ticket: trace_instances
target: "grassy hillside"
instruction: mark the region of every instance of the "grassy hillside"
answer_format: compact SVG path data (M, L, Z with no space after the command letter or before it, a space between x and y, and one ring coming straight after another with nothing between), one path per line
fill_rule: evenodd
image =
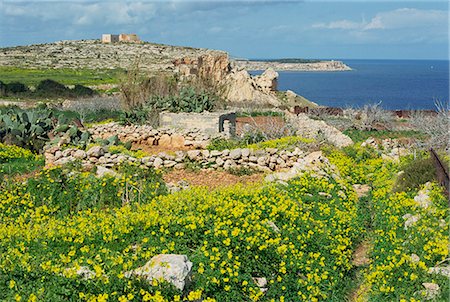
M66 68L62 69L32 69L1 66L0 69L0 81L5 83L18 82L24 83L25 85L34 86L44 79L51 79L66 85L74 85L76 84L85 85L114 84L118 83L120 75L124 72L119 69L101 69L97 70L89 69L70 69Z

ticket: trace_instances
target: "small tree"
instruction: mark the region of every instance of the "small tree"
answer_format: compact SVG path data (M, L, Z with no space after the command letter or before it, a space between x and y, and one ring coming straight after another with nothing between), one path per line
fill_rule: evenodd
M426 114L424 111L416 111L411 115L410 122L416 129L428 135L431 138L422 146L428 148L433 147L433 148L442 150L443 149L449 148L450 142L450 134L449 130L450 118L450 106L448 102L446 104L436 100L435 105L437 110L437 114L435 115Z

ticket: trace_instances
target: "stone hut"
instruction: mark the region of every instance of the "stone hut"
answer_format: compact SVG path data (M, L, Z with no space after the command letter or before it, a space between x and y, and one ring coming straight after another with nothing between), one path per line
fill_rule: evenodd
M137 35L138 34L123 34L123 33L119 35L119 41L122 42L132 42L137 43L141 42L141 41Z
M118 35L114 34L103 34L101 39L102 43L108 43L125 42L140 43L141 41L137 35L138 34L124 34L122 33Z
M102 43L112 43L119 42L119 35L109 34L103 34L101 39Z

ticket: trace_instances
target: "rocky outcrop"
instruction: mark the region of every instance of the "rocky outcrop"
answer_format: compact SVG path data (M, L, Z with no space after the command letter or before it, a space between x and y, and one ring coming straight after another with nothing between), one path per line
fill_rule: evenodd
M338 147L343 147L348 146L353 144L353 142L350 137L349 137L334 127L329 125L323 121L319 120L315 120L310 118L305 114L299 114L298 116L290 113L286 113L286 115L292 125L296 127L297 131L297 135L304 137L312 138L317 139L324 139L330 143Z
M378 141L371 137L370 137L360 145L363 147L367 146L379 151L381 154L382 159L396 162L400 162L400 157L408 155L411 151L404 146L399 140L395 139L385 139L381 141Z
M244 69L249 70L265 70L269 68L280 71L282 70L297 71L347 71L352 70L349 66L345 65L342 61L324 61L308 63L286 63L276 62L256 61L240 60L236 60L232 62L233 66Z
M225 88L224 97L228 102L239 103L251 102L264 105L279 106L281 103L275 93L278 74L274 71L270 70L260 76L253 77L245 70L232 69L223 82Z
M278 82L278 78L279 74L273 69L271 68L266 69L261 75L253 77L253 79L257 86L262 92L267 93L271 93L277 91Z
M188 285L191 280L192 269L193 263L189 261L186 255L166 254L161 254L156 256L155 256L143 266L124 274L126 278L137 277L143 279L150 283L154 280L158 281L162 279L169 283L173 284L178 290L183 291L186 285Z
M216 83L218 83L224 79L231 69L227 53L220 53L218 54L203 54L195 58L187 57L182 58L174 60L173 63L175 67L175 71L186 77L192 76L196 76L200 77L204 79L212 80Z
M283 171L267 175L265 180L270 182L275 181L287 181L293 178L306 171L308 171L320 176L324 176L329 175L323 171L327 170L329 173L332 169L331 163L329 161L322 153L322 151L317 151L309 154L302 158L292 165L292 167L287 171Z

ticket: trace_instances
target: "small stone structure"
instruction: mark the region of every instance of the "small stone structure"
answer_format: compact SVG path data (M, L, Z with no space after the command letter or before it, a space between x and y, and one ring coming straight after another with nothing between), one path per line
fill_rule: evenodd
M219 112L187 113L176 113L164 112L160 113L159 119L161 127L169 127L175 129L200 129L204 133L210 135L214 135L219 133L220 116L225 115L230 113L228 112L221 111ZM232 128L232 124L226 121L224 124L224 134L229 135L233 132Z
M101 39L102 43L107 43L126 42L130 42L137 43L141 42L141 41L137 35L138 34L126 34L122 33L118 35L114 34L103 34Z
M119 42L119 35L109 34L103 34L101 39L102 43L114 43Z
M138 34L123 34L123 33L119 35L119 42L132 42L137 43L141 42L140 38L136 35Z

